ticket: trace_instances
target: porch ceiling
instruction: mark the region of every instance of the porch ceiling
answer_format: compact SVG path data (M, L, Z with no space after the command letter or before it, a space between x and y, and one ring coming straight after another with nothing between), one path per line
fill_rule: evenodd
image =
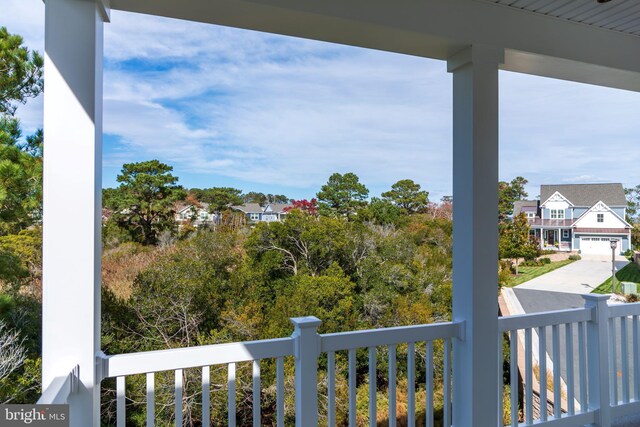
M510 7L574 22L628 34L640 35L640 3L636 0L616 0L605 3L599 3L595 0L479 0L486 2Z
M637 0L615 1L601 6L594 0L559 1L545 0L348 0L111 0L112 9L216 24L395 52L444 60L469 45L482 44L504 47L507 51L502 69L629 90L640 91L640 37L635 26L627 26L625 22L635 16ZM537 3L549 7L551 3L583 3L593 6L574 16L569 11L557 17L539 12L534 7ZM586 13L598 11L596 6L603 7L601 16ZM594 18L601 24L587 25ZM612 14L614 5L620 16ZM522 3L529 9L519 8Z

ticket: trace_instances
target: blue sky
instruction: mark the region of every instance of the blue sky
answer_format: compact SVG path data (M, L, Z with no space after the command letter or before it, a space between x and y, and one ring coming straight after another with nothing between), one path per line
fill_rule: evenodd
M398 180L410 177L431 193L431 201L451 193L451 80L443 62L420 58L183 21L113 12L111 22L105 26L103 187L116 186L115 179L123 163L156 158L171 165L184 187L234 186L245 191L285 194L293 198L311 198L333 172L355 172L376 197ZM541 184L596 182L621 182L626 186L639 185L640 94L506 72L500 72L500 179L509 180L520 174L529 180L529 195L535 197ZM43 52L44 6L42 0L0 0L0 24L23 36L28 46ZM42 98L20 107L18 113L27 134L42 125Z

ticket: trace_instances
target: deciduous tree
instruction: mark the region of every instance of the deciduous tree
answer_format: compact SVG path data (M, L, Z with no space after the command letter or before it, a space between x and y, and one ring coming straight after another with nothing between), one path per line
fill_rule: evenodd
M499 244L499 258L515 258L516 275L518 273L518 258L533 259L538 253L538 246L535 240L530 234L530 227L527 219L523 212L514 217L512 221L503 224L500 229Z

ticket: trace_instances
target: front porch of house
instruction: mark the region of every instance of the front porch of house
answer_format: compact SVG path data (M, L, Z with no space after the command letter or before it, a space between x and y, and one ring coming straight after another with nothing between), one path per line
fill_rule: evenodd
M552 227L547 228L531 228L531 235L534 236L539 243L542 250L554 250L566 252L574 251L573 242L573 230L568 227Z
M400 375L406 385L406 417L411 426L417 413L422 412L431 426L434 388L443 396L442 419L444 426L496 426L503 415L502 333L510 335L511 384L517 384L517 334L524 334L525 384L530 384L536 370L545 374L548 353L553 361L554 395L552 415L542 410L539 422L532 419L530 389L513 387L507 400L514 409L523 395L525 424L557 426L610 425L613 417L640 411L639 305L608 307L602 297L587 297L584 308L499 319L496 299L498 246L497 210L499 69L640 91L640 63L639 36L518 9L489 0L354 1L330 0L181 0L47 0L45 8L45 67L44 132L46 143L44 161L42 403L69 403L71 427L100 426L100 391L104 380L115 377L118 426L126 425L127 385L131 376L144 375L148 426L156 422L156 395L172 391L175 418L161 422L183 425L184 391L193 381L193 368L198 372L201 418L221 417L208 406L213 366L226 371L227 423L234 426L239 365L249 364L254 403L267 386L275 390L276 425L285 425L285 394L294 393L296 426L317 426L319 418L333 426L337 406L346 403L349 425L355 426L356 379L368 378L368 424L375 427L381 389L391 403L386 415L389 425L396 425L394 413ZM280 339L107 356L101 353L101 218L103 25L109 21L111 8L346 44L443 60L452 76L453 180L453 285L452 321L439 324L317 335L320 318L294 318L295 334ZM568 388L566 415L561 409L559 341L565 336L567 350L582 357L575 363L567 357ZM334 386L338 369L347 374L347 399L339 397ZM261 425L261 405L252 405L253 425ZM75 227L68 228L68 206L75 206ZM368 372L356 372L357 358L368 362ZM170 385L156 386L161 375L173 377ZM424 399L415 396L417 382L423 383ZM531 354L540 354L538 368L532 364ZM548 327L552 330L551 344L543 338ZM511 425L518 425L517 411L512 411ZM274 371L272 384L261 373ZM546 403L546 387L540 388L541 401ZM615 341L617 327L625 339ZM532 340L533 331L538 331L539 341Z

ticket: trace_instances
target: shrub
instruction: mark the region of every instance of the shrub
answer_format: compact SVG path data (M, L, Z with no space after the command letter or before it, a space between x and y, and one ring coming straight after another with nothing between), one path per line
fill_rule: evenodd
M568 259L573 261L580 260L581 258L581 256L577 254L573 254L575 255L570 255L568 258Z
M545 250L540 250L540 255L550 255L555 254L558 252L555 250L543 249Z
M634 255L634 251L630 249L627 249L624 253L623 255L628 259L631 261L633 261Z
M513 261L503 260L499 260L498 273L498 283L499 287L507 286L510 280L511 276L514 272Z
M544 258L540 258L539 261L540 262L543 264L549 264L551 263L551 259L547 257L542 257Z

